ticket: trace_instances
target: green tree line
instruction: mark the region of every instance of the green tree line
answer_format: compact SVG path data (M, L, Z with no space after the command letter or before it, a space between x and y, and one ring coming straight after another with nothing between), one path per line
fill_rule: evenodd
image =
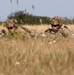
M35 25L44 24L50 24L50 17L46 17L45 15L45 17L41 16L33 16L33 15L23 11L17 11L13 13L11 13L8 17L8 19L16 19L17 20L19 24L30 24L34 25L37 24ZM62 17L62 20L64 24L74 24L74 17L71 19L72 18ZM0 23L1 25L1 20Z
M8 17L8 19L16 19L17 20L19 24L33 24L31 25L38 24L42 24L40 23L45 24L49 24L50 22L50 17L37 16L33 16L33 15L28 13L24 13L24 11L17 11L19 12L11 13Z

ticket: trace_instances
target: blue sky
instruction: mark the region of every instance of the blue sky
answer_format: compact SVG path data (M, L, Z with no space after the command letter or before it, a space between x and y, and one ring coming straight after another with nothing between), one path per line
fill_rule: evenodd
M10 13L21 10L21 11L25 11L25 9L26 9L28 13L35 15L42 16L46 16L51 17L55 16L66 17L64 16L69 17L74 17L74 0L19 0L18 6L16 2L18 0L12 0L12 4L10 1L11 0L0 0L0 21L5 21L6 20L8 15L10 15ZM34 5L34 9L33 11L32 5Z

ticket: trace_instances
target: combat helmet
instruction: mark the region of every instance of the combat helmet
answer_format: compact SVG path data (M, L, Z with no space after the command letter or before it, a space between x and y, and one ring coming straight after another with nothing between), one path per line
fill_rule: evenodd
M6 27L17 27L17 20L15 19L10 19L6 21Z
M61 17L55 16L54 17L50 19L51 26L52 25L62 25L62 22Z
M6 24L6 27L10 33L13 33L18 27L17 20L15 19L9 19L8 21L7 19L5 26Z

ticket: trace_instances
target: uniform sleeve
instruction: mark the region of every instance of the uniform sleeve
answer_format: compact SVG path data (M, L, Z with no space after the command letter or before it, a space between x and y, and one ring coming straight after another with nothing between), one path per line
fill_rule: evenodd
M46 33L52 33L54 31L50 28L44 31Z
M61 33L64 37L68 37L71 36L72 33L68 27L64 25L64 26L59 29L59 33Z

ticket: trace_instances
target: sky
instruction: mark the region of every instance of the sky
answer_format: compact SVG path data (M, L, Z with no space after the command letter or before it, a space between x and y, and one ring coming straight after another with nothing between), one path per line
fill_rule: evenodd
M12 0L12 2L9 1L11 0L0 0L0 21L4 21L7 20L8 16L12 13L15 13L17 11L24 11L25 13L25 9L29 14L32 14L38 16L42 16L51 17L55 16L66 17L74 17L74 0L19 0L19 2L17 5L17 0ZM34 8L33 10L32 6L33 4Z

